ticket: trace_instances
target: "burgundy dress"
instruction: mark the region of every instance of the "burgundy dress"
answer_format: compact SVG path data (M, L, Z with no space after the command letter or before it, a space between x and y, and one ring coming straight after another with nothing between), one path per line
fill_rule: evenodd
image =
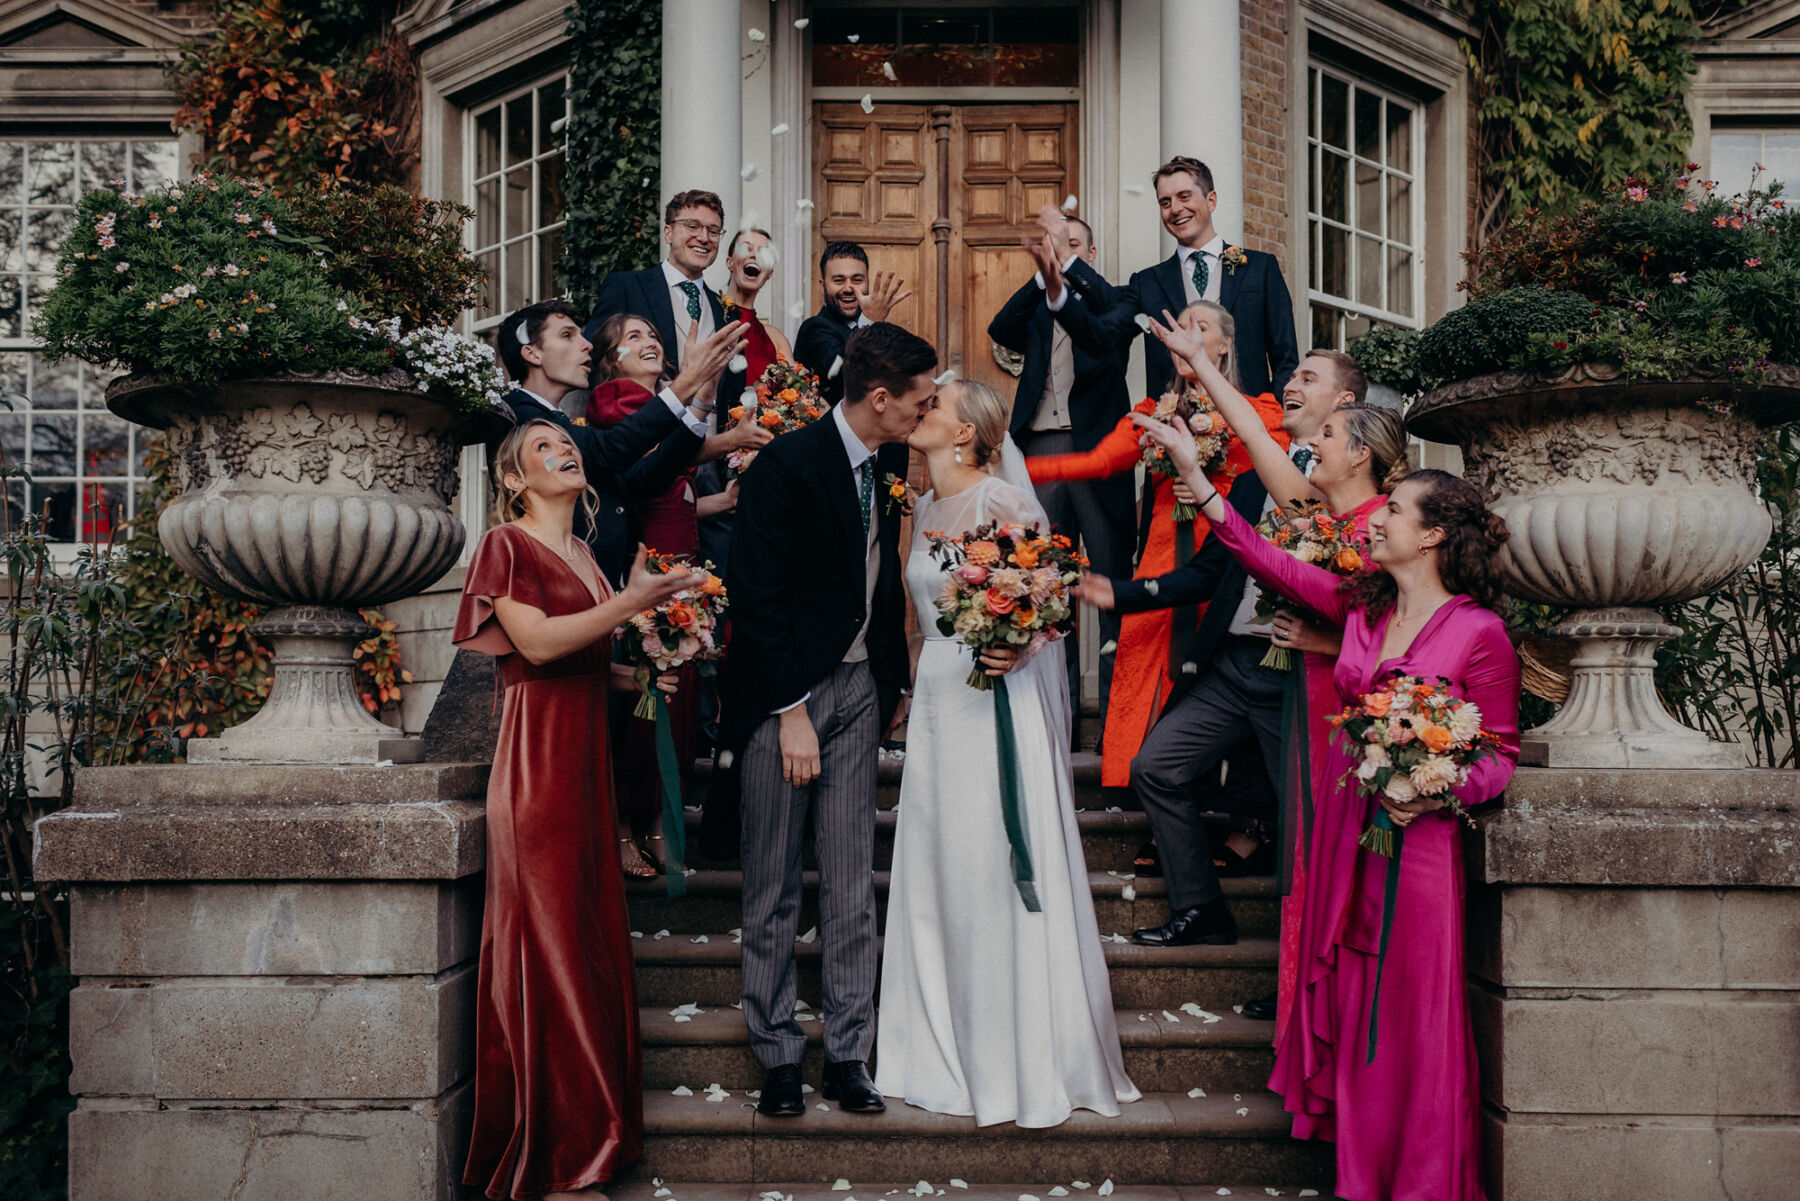
M745 378L747 385L754 386L761 378L764 372L778 357L778 351L766 327L753 309L733 303L728 311L728 317L745 321L748 327L746 340L743 350L747 363Z
M615 768L616 797L619 813L642 827L663 807L655 744L655 723L628 717ZM646 547L659 553L696 555L698 549L697 500L690 468L661 496L636 499ZM697 666L689 665L677 669L677 692L668 699L671 728L684 789L695 758L700 720L700 683ZM617 378L595 388L587 410L590 424L608 429L625 420L654 398L652 391L633 381Z
M582 612L598 602L586 583L549 548L513 525L488 530L475 549L452 639L459 647L496 656L505 697L487 801L486 905L480 950L476 1026L475 1115L464 1181L496 1199L521 1199L603 1183L643 1154L642 1085L633 958L615 837L605 710L611 663L609 638L551 663L533 665L515 651L494 614L493 599L505 595L554 617ZM611 592L596 569L603 598Z
M1359 848L1357 839L1376 806L1344 780L1357 761L1335 740L1311 749L1327 766L1317 775L1296 995L1279 1043L1270 1086L1294 1115L1293 1134L1336 1141L1336 1193L1348 1201L1481 1201L1481 1105L1464 967L1464 872L1459 824L1444 811L1424 814L1406 829L1382 991L1379 1048L1372 1064L1365 1061L1388 861ZM1490 800L1502 793L1517 763L1520 666L1501 618L1466 595L1453 596L1429 618L1404 653L1384 661L1379 653L1392 610L1371 628L1362 609L1350 609L1336 575L1294 559L1266 542L1230 507L1214 532L1259 581L1345 629L1332 681L1339 700L1361 696L1393 672L1447 680L1450 690L1479 706L1486 727L1500 738L1499 751L1477 762L1456 792L1465 807Z

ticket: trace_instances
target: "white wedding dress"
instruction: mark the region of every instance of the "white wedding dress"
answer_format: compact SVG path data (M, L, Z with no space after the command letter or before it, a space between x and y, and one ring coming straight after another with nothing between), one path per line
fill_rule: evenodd
M1002 814L996 748L994 694L967 685L973 655L965 645L937 632L935 603L945 579L921 532L931 530L957 535L992 520L1046 524L1033 494L992 476L943 502L926 493L914 508L915 536L905 580L926 639L919 660L909 721L885 935L876 1057L876 1085L883 1093L931 1111L975 1117L978 1125L1056 1126L1078 1107L1112 1116L1141 1095L1126 1076L1073 804L1066 670L1060 647L1036 654L1006 677L1020 760L1029 848L1042 912L1028 913L1014 883Z

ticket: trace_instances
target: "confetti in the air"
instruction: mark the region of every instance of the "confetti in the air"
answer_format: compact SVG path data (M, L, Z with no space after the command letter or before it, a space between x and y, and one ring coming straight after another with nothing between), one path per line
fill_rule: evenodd
M773 243L767 243L756 252L755 261L763 271L772 271L778 263L778 253Z
M733 355L728 364L728 369L734 373L747 371L747 358L741 354Z
M761 169L753 162L746 162L741 169L740 174L741 178L746 182L752 181L761 175Z
M806 303L803 301L795 301L789 308L789 313L791 317L800 318L804 316L806 311Z
M771 130L771 136L782 136L791 132L791 126L787 123L783 122L774 126Z
M1061 206L1061 210L1065 213L1070 213L1075 211L1078 206L1078 199L1076 195L1071 194L1066 197Z
M852 44L860 43L860 34L851 34L847 36L847 41Z
M836 378L842 369L843 362L842 355L835 357L827 372L827 378L832 379Z
M934 378L934 384L939 387L945 386L959 378L957 372L953 369L949 369Z
M793 27L798 30L803 30L809 26L810 22L810 18L801 18L793 21Z
M1121 898L1128 901L1135 900L1137 894L1134 886L1130 884L1125 884L1121 891Z
M767 36L765 32L756 28L752 28L747 31L748 38L753 42L761 43L765 41Z
M809 944L813 943L817 937L817 927L812 927L802 934L798 936L798 941L802 943Z
M1149 316L1142 313L1138 313L1132 318L1140 329L1147 332L1150 328L1151 320Z
M883 74L888 80L897 82L897 75L890 61L884 61L882 64L882 70Z
M872 113L874 106L873 98L871 93L866 93L860 102L861 107L865 114Z

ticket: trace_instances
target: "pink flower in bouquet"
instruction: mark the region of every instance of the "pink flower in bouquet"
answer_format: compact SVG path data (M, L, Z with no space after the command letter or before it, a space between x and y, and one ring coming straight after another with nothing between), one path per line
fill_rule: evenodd
M1388 724L1387 735L1387 742L1396 745L1405 745L1413 741L1415 737L1415 733L1409 724L1398 719L1391 719Z
M973 562L964 564L959 568L957 573L964 582L974 587L984 586L988 578L988 569Z

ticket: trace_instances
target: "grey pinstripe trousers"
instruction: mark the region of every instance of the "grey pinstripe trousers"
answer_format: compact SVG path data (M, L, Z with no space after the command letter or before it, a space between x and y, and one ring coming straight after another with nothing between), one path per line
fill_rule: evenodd
M874 1040L877 924L872 865L877 794L878 704L874 680L866 662L841 664L813 690L806 707L821 744L821 774L811 785L796 789L783 781L778 716L767 718L754 732L742 758L743 1010L756 1056L765 1068L802 1062L807 1038L794 1017L797 981L794 954L803 893L801 851L809 804L814 810L822 942L824 1046L828 1062L866 1061Z

